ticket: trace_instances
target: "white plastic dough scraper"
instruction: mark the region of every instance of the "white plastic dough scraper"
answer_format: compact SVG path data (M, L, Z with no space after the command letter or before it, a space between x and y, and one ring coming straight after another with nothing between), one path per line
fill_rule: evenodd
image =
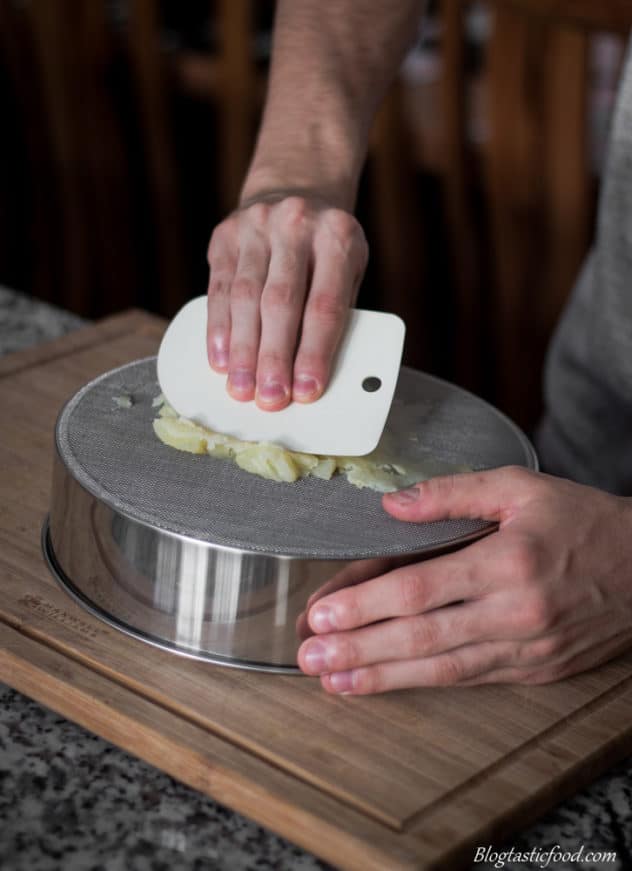
M208 363L206 345L207 297L200 296L187 303L168 326L159 350L157 364L158 379L165 398L178 414L210 429L248 441L263 441L276 443L292 450L324 455L361 456L371 452L380 439L393 398L400 367L405 331L404 323L397 315L357 309L351 309L346 331L337 355L330 384L320 399L308 404L294 402L281 411L270 412L259 409L254 401L241 402L232 398L226 391L226 375L215 372Z

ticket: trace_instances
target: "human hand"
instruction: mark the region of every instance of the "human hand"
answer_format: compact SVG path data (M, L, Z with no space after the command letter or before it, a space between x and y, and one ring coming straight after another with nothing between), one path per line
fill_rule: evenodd
M209 364L218 372L228 372L227 389L233 398L244 401L255 399L258 406L270 412L284 408L292 400L311 403L326 389L334 356L344 331L349 307L353 305L367 263L368 249L364 234L356 219L348 212L315 197L303 197L281 192L247 201L214 229L208 249L210 272L208 295L207 345Z
M632 646L632 502L601 491L520 468L508 467L497 470L436 478L383 498L384 508L402 522L424 522L447 518L484 518L499 523L498 531L459 551L395 569L371 579L333 592L329 589L307 610L307 622L314 635L302 643L297 659L304 673L320 676L322 687L332 693L366 694L417 686L482 684L494 682L543 683L557 680L596 666Z

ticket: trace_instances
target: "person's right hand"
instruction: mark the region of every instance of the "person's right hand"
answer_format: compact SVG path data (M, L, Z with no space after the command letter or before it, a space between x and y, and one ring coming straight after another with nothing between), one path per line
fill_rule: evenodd
M327 386L335 353L345 329L349 307L354 304L368 258L368 247L361 227L351 213L320 200L281 192L245 202L214 229L208 249L209 267L207 346L209 363L217 372L228 372L227 389L233 398L244 401L255 399L259 407L269 411L281 410L291 401L310 402L318 398Z

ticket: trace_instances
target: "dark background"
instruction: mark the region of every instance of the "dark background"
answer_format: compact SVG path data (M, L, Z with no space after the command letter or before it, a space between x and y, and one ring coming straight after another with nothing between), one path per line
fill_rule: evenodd
M600 11L565 19L547 1L486 2L436 1L377 119L359 197L358 214L370 240L371 260L358 305L399 312L407 322L406 362L454 380L492 400L529 429L541 408L541 368L547 341L590 242L605 142L628 26L621 4L597 4ZM234 207L253 142L264 95L274 3L267 0L108 0L0 0L0 99L3 123L0 139L0 282L94 319L134 305L171 317L187 299L206 290L206 248L213 225Z

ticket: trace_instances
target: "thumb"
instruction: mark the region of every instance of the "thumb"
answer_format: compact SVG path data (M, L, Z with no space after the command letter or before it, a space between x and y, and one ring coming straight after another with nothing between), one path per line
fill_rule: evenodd
M407 489L384 495L383 506L387 512L399 520L413 522L425 522L456 518L485 519L500 522L507 519L518 502L523 501L525 490L533 481L536 474L520 467L505 467L494 470L451 475L432 478Z

